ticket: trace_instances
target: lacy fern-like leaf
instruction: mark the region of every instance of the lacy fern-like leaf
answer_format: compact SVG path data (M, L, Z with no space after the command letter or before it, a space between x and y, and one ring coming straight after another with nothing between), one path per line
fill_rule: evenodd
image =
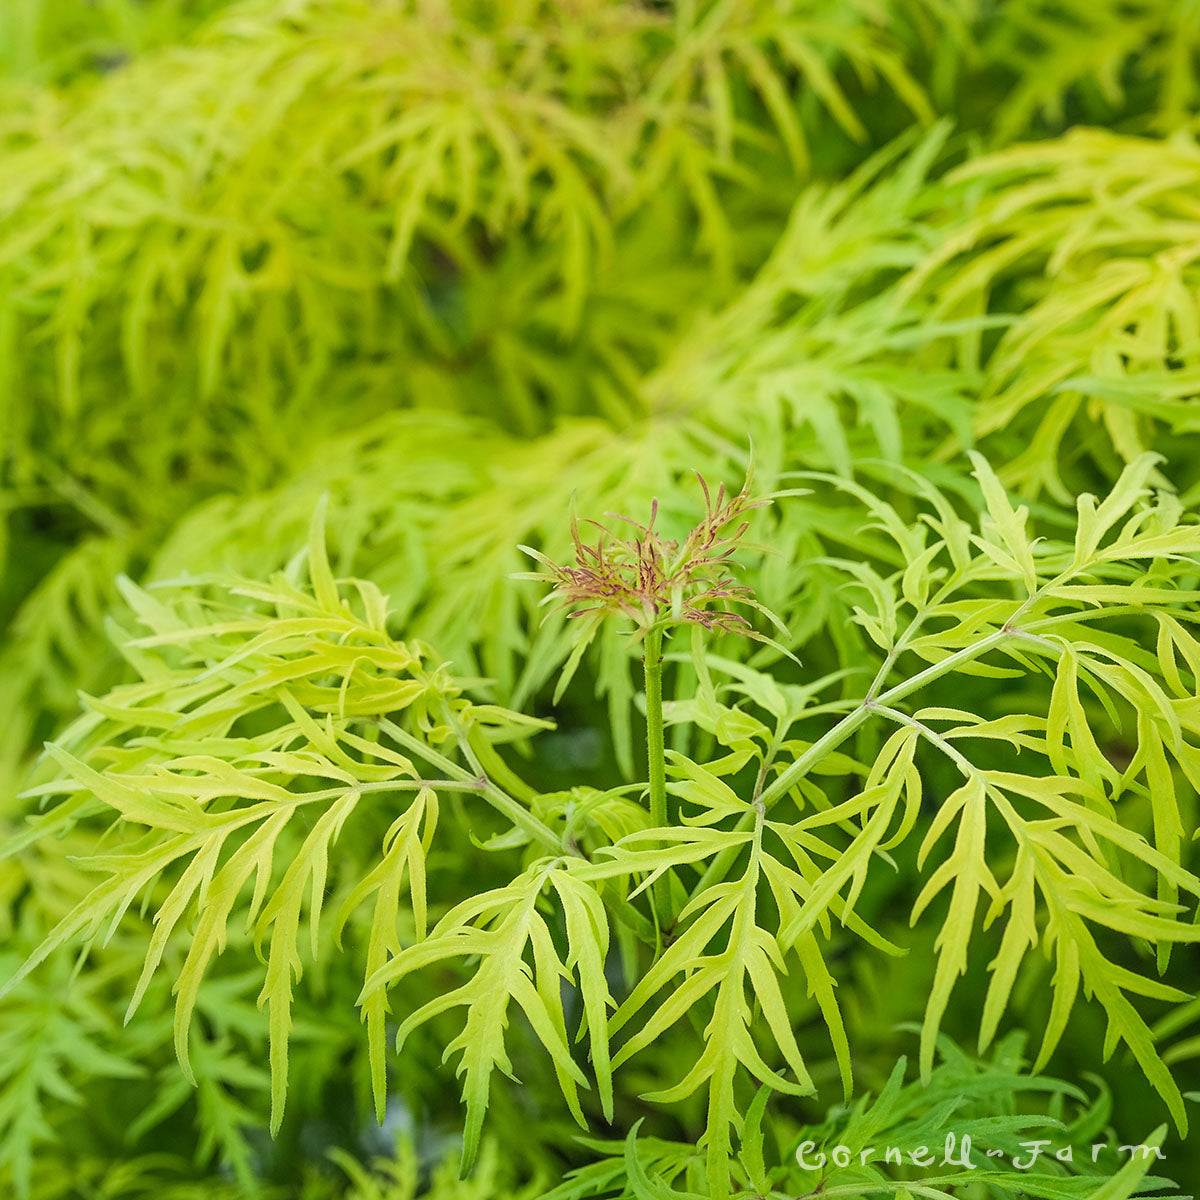
M493 1070L512 1076L514 1071L503 1041L511 1003L515 1002L550 1055L567 1105L580 1126L587 1128L579 1103L578 1088L589 1085L571 1055L562 1001L563 980L577 983L583 1003L584 1024L589 1036L592 1062L605 1115L611 1119L613 1096L608 1045L608 1011L611 1001L603 969L609 940L608 916L595 891L565 864L555 860L533 867L508 887L479 894L452 909L420 944L406 948L367 978L362 997L365 1004L408 973L452 957L479 957L471 980L433 1000L402 1020L397 1035L397 1054L409 1037L432 1017L453 1007L467 1008L463 1032L446 1046L446 1057L458 1051L467 1113L462 1162L464 1172L472 1167L478 1148ZM550 927L538 909L539 900L548 890L563 913L569 950L564 962L555 948Z
M376 894L367 964L374 971L395 945L402 877L407 874L413 936L420 939L425 927L424 856L435 824L438 792L485 793L554 846L552 834L513 801L435 747L479 723L512 725L500 710L474 709L457 698L458 688L444 671L423 668L421 650L392 640L386 630L384 598L370 584L356 583L360 614L341 595L324 553L322 507L314 520L308 555L309 589L282 575L267 584L242 583L211 595L185 589L173 604L128 585L127 594L151 633L136 642L150 656L144 680L90 703L94 711L47 752L63 779L34 788L35 795L64 797L34 823L40 833L94 820L111 822L110 846L88 861L106 876L54 929L12 980L11 986L60 946L78 939L107 941L130 908L156 894L154 927L126 1019L133 1014L187 914L195 914L185 957L176 979L175 1042L180 1063L189 1071L188 1031L203 977L224 946L236 910L267 956L260 1002L269 1012L274 1127L283 1116L293 983L303 972L301 932L307 926L310 956L316 958L332 848L344 825L389 796L409 797L409 806L384 837L382 862L352 889L339 915L339 929L361 902ZM366 1008L378 1105L383 1099L383 1008L374 1003ZM133 728L142 732L119 748L104 747L104 734ZM421 769L439 771L443 778L425 778Z
M947 757L966 781L938 804L937 814L924 833L919 862L953 829L955 840L912 907L914 921L941 890L951 889L922 1041L922 1067L928 1072L936 1033L956 979L965 969L978 912L988 924L1010 911L983 1015L982 1042L991 1039L1025 952L1038 945L1056 960L1054 1000L1040 1058L1043 1063L1059 1039L1080 987L1102 1005L1110 1021L1106 1053L1124 1040L1184 1127L1183 1102L1127 993L1178 1001L1183 993L1126 969L1102 950L1096 930L1111 930L1161 946L1198 939L1195 925L1178 920L1180 891L1200 896L1200 880L1180 864L1182 817L1163 781L1167 755L1190 772L1198 730L1190 717L1198 683L1177 673L1172 636L1194 653L1194 641L1183 625L1196 594L1175 587L1169 564L1200 552L1200 531L1182 522L1171 498L1133 512L1153 464L1148 458L1130 466L1108 500L1080 499L1080 526L1074 545L1033 542L1025 508L1014 508L985 461L975 459L988 512L970 550L947 512L925 518L942 539L923 549L909 545L910 566L899 575L858 584L874 603L860 618L887 656L865 698L808 751L782 770L761 796L769 808L810 772L823 750L834 748L873 717L901 726L878 757L866 787L854 800L800 819L795 828L830 830L850 817L854 834L816 888L820 896L856 896L888 829L894 847L914 828L912 805L926 783L905 768L919 739ZM999 651L1023 673L1046 661L1057 678L1044 715L1012 715L988 721L942 705L907 712L900 702L956 672L998 674L983 658ZM1123 772L1099 752L1094 729L1101 719L1080 695L1081 674L1102 704L1103 720L1119 721L1121 707L1136 706L1139 750ZM1133 609L1168 620L1164 661L1146 653L1128 635L1104 630L1106 615L1123 618ZM980 767L961 746L1003 741L1042 767L1027 772ZM1020 600L968 599L981 580L1015 586ZM898 763L911 790L907 817L896 807L897 790L882 785L881 775L894 778ZM910 654L929 664L896 684L888 681L897 663ZM811 899L784 934L810 929L821 910ZM993 842L998 828L1016 853L1006 876ZM906 543L907 527L884 516L883 523ZM1132 881L1153 880L1158 898L1145 895ZM1117 822L1117 802L1136 817ZM917 586L918 569L934 587ZM1136 827L1148 824L1153 844Z

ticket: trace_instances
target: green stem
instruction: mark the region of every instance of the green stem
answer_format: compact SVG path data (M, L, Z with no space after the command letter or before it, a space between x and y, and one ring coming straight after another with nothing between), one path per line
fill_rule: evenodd
M445 718L458 735L460 747L470 763L474 774L446 757L386 718L380 720L379 725L393 740L461 781L471 781L476 785L468 790L475 791L515 825L552 852L562 852L561 842L550 829L532 813L495 784L484 771L467 742L467 736L460 723L448 711Z
M467 742L486 776L514 797L528 805L533 805L538 793L510 768L479 727L475 727L467 733Z
M649 807L652 825L656 827L666 827L668 820L665 775L665 752L662 689L662 629L653 628L646 633L644 664L646 701Z
M665 776L665 750L662 690L662 646L663 636L661 628L652 628L645 634L644 665L647 729L647 747L650 820L654 828L666 828L669 822ZM671 922L670 906L670 872L665 872L651 888L652 904L661 930Z
M979 657L997 645L1022 632L1011 627L1011 622L1030 606L1027 600L1003 627L931 665L872 699L866 698L805 751L762 792L759 801L767 811L781 799L820 761L844 742L879 710L923 687L928 683ZM726 875L740 851L740 846L724 850L712 860L691 894L693 898ZM755 819L754 811L744 813L735 828L739 831L747 830Z

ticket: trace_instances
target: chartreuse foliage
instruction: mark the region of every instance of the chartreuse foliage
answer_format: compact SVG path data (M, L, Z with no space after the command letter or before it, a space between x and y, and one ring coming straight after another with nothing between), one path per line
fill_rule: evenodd
M513 1075L512 1024L518 1018L547 1054L568 1112L586 1129L585 1092L611 1121L615 1080L665 1039L675 1039L679 1082L643 1096L651 1105L675 1106L698 1090L707 1097L699 1137L707 1195L727 1196L745 1143L751 1080L784 1098L817 1090L794 1030L796 1000L808 994L820 1010L847 1098L854 1088L852 1052L836 993L835 929L884 953L904 953L895 934L857 911L875 875L913 848L924 883L912 904L912 921L938 920L937 957L920 1037L921 1078L931 1080L937 1036L959 978L979 956L992 959L978 1036L984 1049L1002 1025L1026 955L1037 949L1054 964L1038 1067L1051 1057L1075 1008L1090 1000L1106 1017L1105 1058L1123 1042L1182 1130L1187 1114L1142 1011L1146 1000L1181 1001L1186 994L1129 965L1122 942L1156 946L1164 969L1173 943L1200 940L1183 908L1200 894L1200 881L1180 861L1190 811L1169 781L1197 770L1196 641L1191 631L1190 556L1200 552L1200 532L1171 497L1147 493L1153 458L1138 459L1103 500L1081 496L1073 539L1037 538L984 459L974 459L985 511L973 524L930 484L912 521L858 484L810 473L807 484L844 490L906 564L901 569L827 557L855 597L854 616L876 648L877 665L841 699L823 698L837 676L793 683L794 667L764 671L706 651L704 627L737 630L733 613L706 607L744 597L723 580L759 506L718 496L681 544L644 527L627 550L577 541L578 567L551 576L566 599L633 614L647 639L647 679L674 624L691 624L695 697L672 704L666 716L710 733L716 757L667 751L664 797L645 814L618 789L551 805L512 772L496 745L528 737L537 723L477 702L420 646L394 640L378 588L331 574L320 504L305 553L267 583L197 579L150 591L123 585L140 632L122 644L140 679L96 699L54 746L32 793L47 804L14 846L87 827L106 831L86 860L102 878L52 929L12 982L81 939L98 955L139 906L147 913L144 962L128 1002L131 1015L174 946L175 1050L186 1074L200 985L238 933L258 953L271 1065L272 1129L283 1117L295 986L354 928L372 1087L380 1119L388 1101L387 1013L395 1011L397 1052L432 1028L456 1062L466 1108L462 1168L474 1164L497 1071ZM944 702L957 676L1004 679L1018 703L988 719ZM509 881L477 890L454 866L453 845L476 828L485 853L511 862ZM432 998L396 1009L397 988L436 967L444 980ZM1129 729L1129 763L1118 767L1098 747L1110 724ZM626 982L614 990L607 962L614 928L625 929ZM1055 681L1035 704L1020 685L1045 663ZM846 752L869 726L881 729L868 762ZM943 758L959 783L922 763ZM1012 761L996 764L993 743L1010 747Z
M1030 299L983 362L978 337L970 338L965 354L980 367L984 381L975 423L980 434L1002 431L1026 443L1009 472L1014 479L1067 496L1060 473L1073 456L1063 439L1079 439L1090 452L1131 461L1153 444L1157 428L1182 436L1193 432L1200 320L1196 297L1196 250L1189 232L1200 154L1192 139L1179 135L1165 141L1119 136L1104 130L1076 129L1054 143L1019 146L966 163L946 180L981 197L960 227L921 264L904 286L927 290L941 316L986 313L993 298L1030 279ZM1099 209L1093 203L1098 189L1107 199Z
M1122 1200L1195 1180L1197 878L1194 848L1200 768L1197 217L1200 10L1194 0L152 0L6 0L0 6L0 925L0 1194L25 1198L605 1198L865 1196ZM907 1158L952 1131L976 1141L975 1169ZM1077 1151L1014 1168L1020 1140L1041 1136ZM858 1159L870 1145L904 1147L904 1165ZM1163 1163L1117 1149L1162 1136Z

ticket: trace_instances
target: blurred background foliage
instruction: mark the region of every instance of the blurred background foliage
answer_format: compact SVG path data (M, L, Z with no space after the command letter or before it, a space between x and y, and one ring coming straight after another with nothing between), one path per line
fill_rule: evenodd
M1101 491L1144 449L1164 455L1156 481L1190 503L1200 492L1200 4L1195 0L188 0L5 0L0 6L0 614L0 804L15 828L26 803L15 798L41 744L127 669L106 632L126 622L118 577L151 582L220 570L263 576L291 559L324 492L335 572L370 577L390 596L396 630L425 640L492 699L549 715L549 686L568 649L560 617L542 621L534 588L510 582L524 542L558 556L570 542L565 512L643 511L657 495L667 521L689 524L700 502L690 471L737 486L751 458L762 491L802 468L860 480L903 511L924 477L977 508L963 450L980 447L1043 521L1069 527L1077 491ZM208 1171L233 1193L259 1174L299 1195L410 1196L409 1174L444 1157L438 1116L455 1108L454 1087L435 1061L405 1060L405 1090L424 1110L399 1109L383 1138L362 1129L365 1070L355 1020L331 1021L320 989L355 990L332 974L296 1000L299 1089L279 1142L265 1141L263 1039L248 991L230 976L201 993L208 1030L194 1092L173 1073L169 1030L109 1028L124 983L93 971L71 988L69 962L13 999L43 1018L6 1017L0 1087L0 1164L40 1196L187 1196ZM815 673L860 662L864 641L824 556L896 556L830 488L775 513L759 590ZM619 637L599 638L530 770L549 789L587 772L603 787L629 777L635 758L634 685ZM471 1183L441 1182L444 1197L533 1194L570 1160L564 1132L544 1112L535 1138L514 1090L491 1133L528 1156L492 1157ZM67 839L0 864L0 923L21 948L79 894ZM873 963L851 1010L867 1082L880 1083L907 1042L893 1027L920 1014L923 980ZM1079 1019L1059 1055L1063 1076L1095 1068L1096 1027ZM1140 1119L1149 1091L1111 1069L1117 1115ZM417 1138L380 1176L355 1165L399 1134ZM355 1151L345 1170L315 1166L330 1145ZM1200 1156L1174 1147L1175 1177L1200 1173ZM184 1162L124 1157L166 1146ZM1200 1047L1185 1040L1174 1053L1186 1071Z

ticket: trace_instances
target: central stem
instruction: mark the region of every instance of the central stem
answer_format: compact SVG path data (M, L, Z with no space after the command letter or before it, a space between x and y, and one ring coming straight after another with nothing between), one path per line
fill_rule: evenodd
M665 755L662 689L662 628L652 628L646 633L644 664L646 704L649 796L649 808L652 824L656 827L666 827L668 823L665 776Z
M644 666L647 722L647 746L650 818L653 828L665 828L668 824L667 799L665 777L665 753L662 690L662 646L663 634L661 628L651 628L645 636ZM651 888L651 899L659 930L665 929L671 921L669 871L655 881Z

